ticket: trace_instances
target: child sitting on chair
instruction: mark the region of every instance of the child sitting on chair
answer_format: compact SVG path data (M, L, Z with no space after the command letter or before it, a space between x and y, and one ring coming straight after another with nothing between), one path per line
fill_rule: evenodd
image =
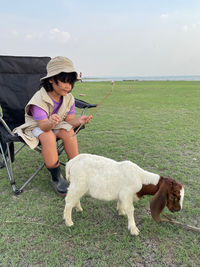
M64 148L69 160L78 155L78 146L76 136L73 129L75 127L89 123L92 116L82 116L79 118L75 118L75 100L71 93L75 83L78 79L78 75L74 68L72 61L67 58L59 56L51 59L47 65L47 75L41 79L41 89L35 93L25 108L25 124L22 125L14 130L14 132L21 136L30 147L34 149L40 141L44 162L52 177L52 183L58 194L62 195L66 195L69 184L63 177L61 173L57 150L56 137L60 138L63 142Z

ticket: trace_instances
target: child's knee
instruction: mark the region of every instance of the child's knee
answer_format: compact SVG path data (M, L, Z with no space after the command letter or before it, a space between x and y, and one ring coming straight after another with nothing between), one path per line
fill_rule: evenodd
M70 139L72 138L74 134L74 130L72 129L68 131L64 129L61 129L57 135L59 138L63 140L71 138Z
M56 141L56 137L54 133L51 131L47 131L49 132L43 132L41 135L40 133L39 140L41 143L50 142L54 142Z

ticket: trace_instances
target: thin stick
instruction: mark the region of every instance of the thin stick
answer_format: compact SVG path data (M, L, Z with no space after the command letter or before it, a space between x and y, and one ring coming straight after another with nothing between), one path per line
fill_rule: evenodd
M200 233L200 228L195 227L190 225L183 224L179 222L173 220L164 214L162 215L168 219L161 219L162 222L169 222L169 223L178 225L186 229L195 231Z
M97 104L97 105L93 110L93 112L91 112L91 115L94 115L97 110L103 103L108 97L112 92L114 85L114 81L112 81L112 87L111 88L103 98L99 104ZM81 124L77 129L72 137L73 137L77 134L80 129L84 124Z

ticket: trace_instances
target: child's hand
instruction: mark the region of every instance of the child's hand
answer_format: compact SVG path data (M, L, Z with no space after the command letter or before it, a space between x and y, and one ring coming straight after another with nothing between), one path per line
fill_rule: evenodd
M52 125L53 128L59 123L61 119L58 115L59 114L54 114L49 117L49 121Z
M86 115L82 116L79 118L80 124L84 125L88 123L89 123L92 118L92 115L88 116L84 116Z

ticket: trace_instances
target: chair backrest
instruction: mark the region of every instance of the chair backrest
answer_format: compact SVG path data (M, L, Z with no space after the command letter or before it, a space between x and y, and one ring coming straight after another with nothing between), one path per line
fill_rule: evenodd
M3 118L9 126L12 129L24 123L24 109L26 105L35 92L39 89L40 85L40 78L46 75L46 66L50 59L50 57L46 57L6 56L0 56L0 103L3 113Z

